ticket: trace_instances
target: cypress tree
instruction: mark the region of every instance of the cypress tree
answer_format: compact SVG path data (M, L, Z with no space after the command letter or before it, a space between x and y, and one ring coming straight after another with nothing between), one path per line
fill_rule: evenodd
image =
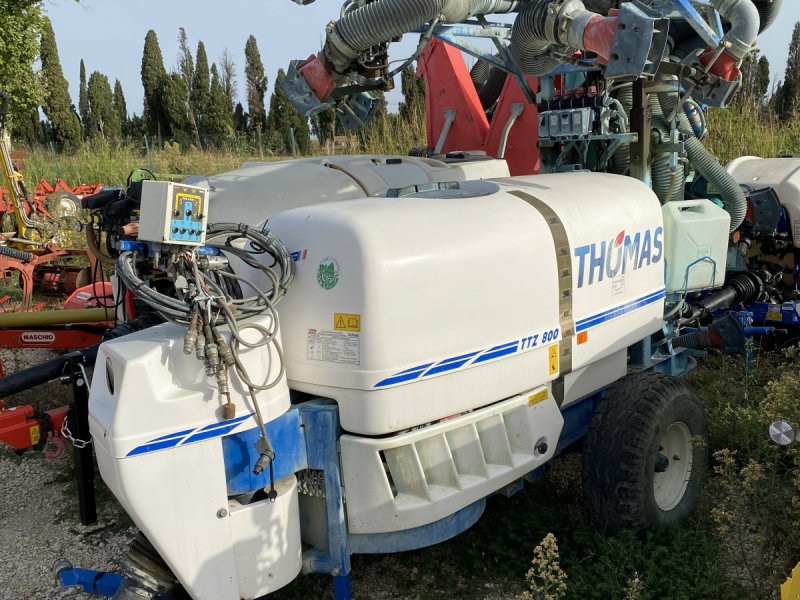
M247 101L251 131L256 131L260 132L264 130L266 113L264 100L268 82L265 73L255 37L250 34L245 46L245 75L247 87Z
M233 133L233 123L231 114L228 107L228 101L218 72L217 65L213 64L211 69L210 95L207 109L205 123L206 132L215 143L219 144L229 139Z
M181 74L172 72L162 80L160 91L160 95L163 100L163 107L166 120L170 123L172 136L177 137L182 144L188 142L188 136L189 132L186 108L188 100L188 94L184 80Z
M40 50L41 66L41 77L44 90L44 111L51 124L54 141L68 151L79 147L81 143L81 126L79 117L75 114L68 88L68 82L64 77L58 53L55 36L49 19L44 18Z
M789 47L786 70L783 84L778 102L780 115L781 119L788 119L792 117L800 99L800 21L794 25L793 33Z
M129 121L126 103L122 87L120 81L116 78L113 94L113 107L119 123L121 135L128 135L129 131Z
M766 56L762 55L757 64L755 80L755 88L758 100L760 105L763 106L769 89L770 81L770 66L769 61Z
M331 107L311 117L312 129L320 144L323 145L329 140L333 140L335 133L336 113L335 108Z
M412 122L412 120L421 116L424 118L425 110L425 90L423 80L417 77L413 66L409 65L401 72L401 88L404 98L404 102L400 103L399 110L400 117L407 122Z
M193 111L190 106L189 99L192 93L192 88L194 76L194 60L188 42L188 38L185 30L182 26L179 30L178 42L179 40L179 58L178 62L179 72L183 82L183 86L185 90L185 103L184 112L187 125L191 132L197 147L202 147L198 125Z
M220 58L220 64L219 75L220 81L226 100L228 109L228 113L232 116L234 112L237 92L236 85L236 72L235 63L227 48L224 48Z
M237 133L245 133L248 128L248 114L244 110L242 103L238 102L234 111L233 119L234 123L234 128Z
M195 120L201 133L206 134L205 114L208 108L210 89L210 75L208 62L205 47L203 42L199 40L197 48L191 92L189 99L190 108L194 115Z
M164 87L164 81L167 76L157 36L154 30L149 30L146 35L141 68L141 75L144 92L144 107L143 118L146 124L147 132L151 134L160 134L168 135L170 129L164 115L163 102L160 92Z
M117 140L120 136L120 126L119 117L113 105L113 94L108 79L105 75L95 71L90 75L87 87L87 96L89 105L87 135L92 138L104 138L110 140Z
M13 131L13 137L18 140L22 141L29 146L33 146L41 144L45 142L42 124L39 118L39 110L35 109L23 116L15 119Z
M270 134L271 143L276 153L283 154L291 154L293 149L291 140L292 130L298 153L305 154L309 151L310 142L307 119L296 110L290 102L284 92L281 85L285 77L284 69L279 69L276 77L275 88L270 100L270 109L267 121L267 130Z
M85 134L88 130L89 103L87 89L87 82L85 64L82 58L80 64L79 102L79 113Z

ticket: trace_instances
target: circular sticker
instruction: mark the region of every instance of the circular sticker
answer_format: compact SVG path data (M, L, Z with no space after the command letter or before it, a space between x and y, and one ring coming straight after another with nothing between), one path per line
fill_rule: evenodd
M333 288L337 285L339 278L339 265L336 259L332 257L325 257L320 263L317 272L317 280L320 286L324 289L329 290Z

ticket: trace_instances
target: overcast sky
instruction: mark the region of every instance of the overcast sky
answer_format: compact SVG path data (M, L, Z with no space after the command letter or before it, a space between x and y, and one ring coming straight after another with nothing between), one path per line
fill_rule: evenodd
M123 87L129 112L142 113L141 59L145 35L150 28L156 30L167 69L176 68L178 27L185 27L194 52L198 39L204 42L210 61L216 62L226 46L234 57L239 75L238 89L240 101L246 96L243 78L244 46L250 33L256 36L269 81L269 95L278 68L287 69L290 59L305 58L318 51L322 44L325 24L338 16L341 2L337 0L319 0L303 8L290 0L227 0L220 2L205 0L79 0L46 0L45 6L54 28L63 69L70 86L73 102L78 104L79 60L85 60L88 75L95 69L107 75L113 87L114 79L119 79ZM769 58L773 81L783 78L787 52L794 24L800 20L800 1L785 0L779 20L759 40L760 49ZM389 52L391 60L400 59L413 52L418 36L406 35L402 43L393 45ZM389 94L389 110L396 111L400 93Z

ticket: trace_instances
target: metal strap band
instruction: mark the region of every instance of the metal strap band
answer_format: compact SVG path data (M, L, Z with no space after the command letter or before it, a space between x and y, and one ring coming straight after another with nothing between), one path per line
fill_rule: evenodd
M572 253L566 230L561 220L551 207L539 199L525 192L519 191L511 191L510 193L525 201L542 215L549 227L553 241L557 267L559 303L559 314L561 337L559 344L559 378L552 386L552 392L560 407L564 397L563 376L572 370L572 346L575 333L575 325L573 313L573 300Z

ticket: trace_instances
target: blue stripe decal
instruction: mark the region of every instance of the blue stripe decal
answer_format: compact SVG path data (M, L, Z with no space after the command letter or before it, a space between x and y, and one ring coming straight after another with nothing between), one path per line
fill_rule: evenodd
M661 300L666 296L665 288L658 291L609 310L603 312L577 321L576 324L576 332L580 332L609 321Z
M477 357L473 364L477 364L512 354L517 352L518 348L518 341L515 341L513 344L501 349L497 350L490 351Z
M135 448L128 453L127 456L132 456L151 452L177 446L182 438L180 437L176 437L171 439L158 442L154 441L144 444Z
M188 434L192 433L195 430L191 429L187 429L179 432L169 434L155 439L151 441L154 442L171 439L179 439L183 437Z
M535 335L525 336L521 339L494 346L481 351L450 357L437 362L413 367L397 373L375 384L374 388L383 388L433 376L443 373L469 367L493 360L528 351L561 340L559 328L549 330L555 336L548 339L543 332ZM665 298L666 292L664 288L621 305L576 321L576 332L581 332L659 301Z
M201 430L186 439L181 445L183 445L217 437L221 437L231 432L238 424L235 423L225 427L212 430Z
M449 359L446 361L442 361L427 371L424 375L425 377L444 372L457 369L461 367L469 361L469 359L476 355L478 353L471 353L471 354L464 356L459 359Z
M397 374L399 375L408 374L412 374L417 372L421 372L420 373L435 363L426 363L426 364L411 368L401 372Z
M249 413L232 419L207 425L193 429L185 430L161 436L134 448L126 456L134 456L197 442L227 435L254 415L254 413Z
M250 418L250 414L238 417L229 420L211 424L203 427L198 431L204 431L227 427L228 426L237 424L241 422Z

